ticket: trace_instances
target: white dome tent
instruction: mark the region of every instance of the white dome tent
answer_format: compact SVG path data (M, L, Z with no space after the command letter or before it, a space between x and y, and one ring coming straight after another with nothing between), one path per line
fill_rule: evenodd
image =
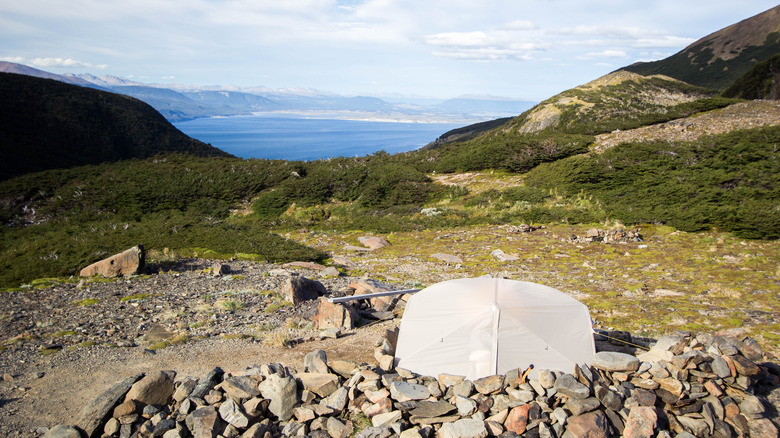
M395 357L396 366L422 375L435 376L442 373L465 376L470 380L506 372L518 368L526 369L532 364L536 370L547 369L573 373L577 364L591 364L595 349L591 321L587 307L575 299L555 289L535 283L485 277L445 281L435 284L416 293L409 299L401 322Z

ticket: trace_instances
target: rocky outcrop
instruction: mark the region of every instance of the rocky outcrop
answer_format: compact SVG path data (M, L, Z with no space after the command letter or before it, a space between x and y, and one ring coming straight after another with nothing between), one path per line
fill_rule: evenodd
M143 271L145 263L145 253L142 245L138 245L134 247L83 268L80 272L80 276L84 277L88 277L99 274L105 277L112 277L125 276L137 274Z
M101 424L103 431L95 431L92 436L161 436L166 438L187 436L260 437L285 436L331 437L336 436L379 437L471 437L532 435L542 437L642 437L709 436L716 437L777 436L776 416L765 395L780 385L780 366L760 362L763 352L740 330L713 335L676 334L659 339L648 352L638 355L612 351L598 352L591 367L579 366L574 375L548 370L512 370L504 376L491 376L472 382L454 375L422 376L384 364L377 366L336 361L330 365L324 350L307 354L300 374L279 364L257 365L235 373L217 373L198 381L189 377L178 381L170 403L157 405L134 403L124 410L114 409L114 416ZM374 355L380 360L393 353L395 332L389 332L378 344ZM371 426L355 421L367 417ZM169 400L170 388L161 388ZM119 400L114 396L101 398Z
M284 287L283 286L282 294L286 299L294 305L298 305L306 301L316 300L319 297L326 294L327 290L323 284L315 280L311 280L301 276L294 276L289 279Z

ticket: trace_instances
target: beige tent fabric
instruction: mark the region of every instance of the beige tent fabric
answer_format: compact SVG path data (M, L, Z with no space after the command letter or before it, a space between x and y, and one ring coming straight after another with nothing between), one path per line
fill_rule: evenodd
M396 354L396 366L424 375L435 376L442 373L465 376L471 380L520 368L525 369L532 363L536 370L547 369L573 373L577 364L590 364L595 351L591 321L587 307L578 301L555 289L535 283L485 277L445 281L435 284L413 295L408 302L401 322Z

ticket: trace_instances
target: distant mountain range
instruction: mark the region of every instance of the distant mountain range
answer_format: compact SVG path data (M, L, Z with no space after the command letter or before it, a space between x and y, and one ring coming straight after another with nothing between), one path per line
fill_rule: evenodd
M365 96L346 96L314 90L278 90L259 87L207 87L176 85L146 84L114 76L97 76L90 74L71 74L59 75L18 64L0 61L0 72L16 73L56 80L63 82L132 96L149 104L170 121L176 122L205 117L243 115L259 112L279 112L304 113L316 116L338 118L432 122L468 123L519 114L533 106L536 102L489 96L465 96L429 104L397 102L391 103L377 97Z

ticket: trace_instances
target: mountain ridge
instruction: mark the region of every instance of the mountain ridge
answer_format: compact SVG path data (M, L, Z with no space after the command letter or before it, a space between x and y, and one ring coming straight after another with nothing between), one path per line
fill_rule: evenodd
M126 159L151 157L163 153L183 153L199 156L216 156L227 157L231 155L211 146L188 137L174 127L149 105L131 97L54 80L13 73L0 73L0 95L4 96L0 104L0 180L30 172L71 167Z

